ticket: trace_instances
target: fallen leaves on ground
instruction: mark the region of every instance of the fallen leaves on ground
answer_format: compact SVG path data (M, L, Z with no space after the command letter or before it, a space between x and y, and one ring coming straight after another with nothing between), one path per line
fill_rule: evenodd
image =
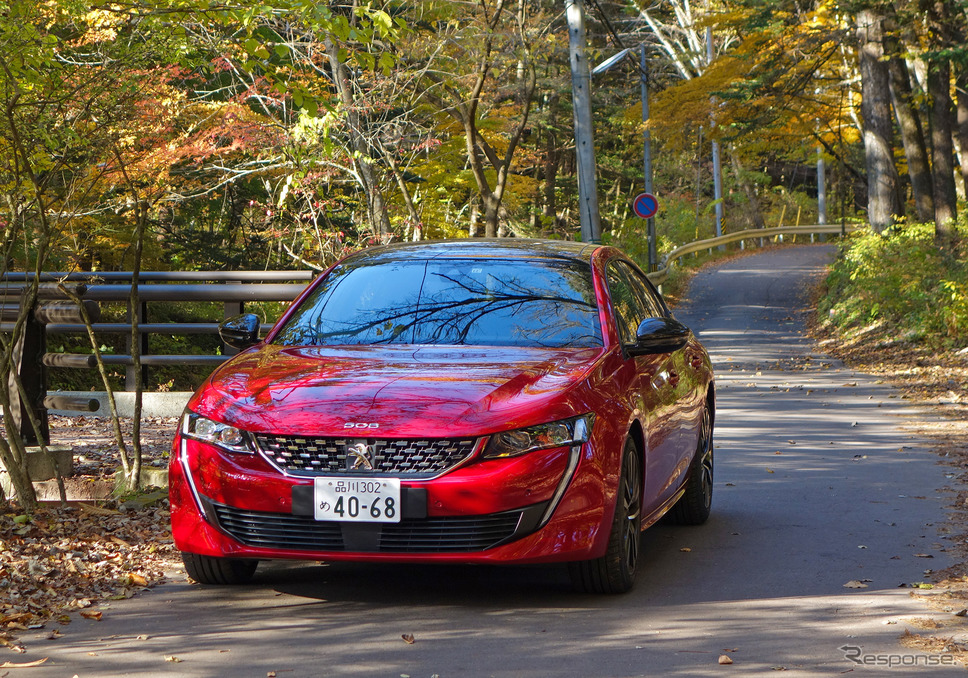
M949 655L962 664L968 664L968 646L963 642L956 641L953 637L913 633L907 629L899 640L903 646L919 650L925 653L935 655Z
M24 663L6 662L0 663L0 669L27 668L37 667L45 663L48 658L44 658L39 660Z
M168 510L164 505L134 511L119 512L110 516L93 516L75 507L39 509L25 525L16 523L12 514L0 515L0 626L9 629L12 624L24 625L46 621L66 611L90 608L96 601L129 597L145 587L158 583L164 579L164 571L175 563L175 552L171 543ZM97 619L99 613L88 611L85 616Z
M51 444L68 447L74 451L74 475L81 476L99 477L113 474L120 466L111 420L103 417L85 416L64 416L50 415ZM178 419L169 417L144 417L140 427L144 467L165 468ZM132 420L122 419L121 426L126 444L130 447L133 431Z
M952 467L947 475L953 486L942 490L950 496L950 510L944 525L939 525L944 550L956 563L945 570L931 573L934 583L911 584L912 592L934 609L942 622L941 628L933 634L905 634L901 639L902 644L928 652L940 652L951 655L962 664L968 664L968 645L951 640L955 629L960 636L964 633L964 618L957 613L968 607L968 492L965 488L968 481L968 365L968 351L961 349L938 350L920 342L907 342L897 339L897 333L888 325L867 327L852 338L837 336L830 326L813 326L811 332L824 351L843 361L850 368L880 377L878 384L889 384L900 391L901 398L925 406L932 406L939 418L920 417L908 426L914 434L933 443L942 464ZM931 557L930 553L916 553L916 557Z
M170 521L165 492L147 495L155 501L147 505L137 502L81 503L66 507L46 503L33 514L15 513L0 514L0 630L16 631L54 619L68 624L71 611L86 610L85 616L97 620L101 612L90 609L102 601L127 598L164 580L164 571L176 565L177 555L171 542ZM110 419L85 416L50 416L51 446L71 447L75 455L74 478L83 482L110 479L119 467ZM143 462L146 467L165 467L177 419L168 418L146 418L142 424ZM130 440L130 422L124 423Z
M62 624L71 622L70 612L79 610L82 617L99 621L104 612L92 608L102 601L127 598L148 587L164 581L165 571L172 568L178 560L171 539L167 506L164 503L134 511L114 511L109 515L97 515L77 507L41 508L25 522L15 520L21 516L12 514L0 515L0 626L4 631L2 643L15 652L22 651L11 632L41 627L54 618ZM52 631L48 638L60 637L60 632ZM7 668L20 668L12 665L3 665Z

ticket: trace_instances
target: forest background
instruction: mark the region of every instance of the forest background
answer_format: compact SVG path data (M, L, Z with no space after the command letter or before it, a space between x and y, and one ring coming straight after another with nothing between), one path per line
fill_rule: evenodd
M82 271L323 269L349 251L389 241L488 236L578 238L577 183L565 1L523 0L322 3L309 0L233 3L187 0L117 2L0 0L0 228L3 234L2 271ZM594 78L591 84L603 240L647 264L645 221L632 214L631 199L643 190L643 136L651 138L659 254L716 232L712 142L723 152L723 232L820 221L869 223L871 228L849 240L821 307L827 319L842 330L881 332L950 353L964 347L968 320L968 274L965 267L966 220L958 209L968 190L968 21L962 0L835 1L819 0L595 0L585 3L589 63L596 65L624 48L646 48L652 112L647 128L642 121L637 58ZM7 421L0 458L7 469L24 458ZM185 388L181 374L158 369L150 389ZM17 330L0 338L5 374L14 362ZM826 211L818 206L818 161L825 167ZM53 386L87 388L80 375L59 375ZM196 337L173 352L214 352ZM92 350L83 336L53 350ZM18 384L3 380L0 406Z

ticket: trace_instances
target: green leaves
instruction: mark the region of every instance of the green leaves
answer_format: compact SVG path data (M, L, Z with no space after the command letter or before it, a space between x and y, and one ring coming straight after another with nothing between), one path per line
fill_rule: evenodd
M904 224L883 235L869 231L853 234L827 280L829 292L820 309L840 329L847 332L869 330L868 325L875 320L882 325L884 334L892 337L919 336L939 342L953 342L960 346L968 335L968 271L964 255L947 257L937 249L933 224ZM963 222L956 227L963 241L968 241L968 226Z

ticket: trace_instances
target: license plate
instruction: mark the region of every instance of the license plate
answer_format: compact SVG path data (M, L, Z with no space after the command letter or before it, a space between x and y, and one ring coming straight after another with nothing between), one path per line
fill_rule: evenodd
M400 479L341 478L337 477L316 477L314 481L314 516L316 520L327 521L397 523L401 520Z

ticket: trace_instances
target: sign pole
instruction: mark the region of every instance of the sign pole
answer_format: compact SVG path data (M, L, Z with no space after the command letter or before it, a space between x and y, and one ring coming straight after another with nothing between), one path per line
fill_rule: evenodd
M714 181L715 213L716 222L715 224L717 237L722 235L724 213L723 204L723 192L721 162L720 145L713 136L712 147L713 177ZM714 55L712 27L707 25L706 32L707 68L711 63ZM719 250L724 251L726 245L720 245ZM715 113L712 122L712 127L715 128Z
M646 46L643 42L640 46L640 71L642 120L644 124L643 141L644 183L644 191L648 194L653 194L653 176L651 150L651 137L648 125L650 115L648 98L646 50ZM647 228L649 271L654 273L658 268L655 217L650 215L647 219Z

